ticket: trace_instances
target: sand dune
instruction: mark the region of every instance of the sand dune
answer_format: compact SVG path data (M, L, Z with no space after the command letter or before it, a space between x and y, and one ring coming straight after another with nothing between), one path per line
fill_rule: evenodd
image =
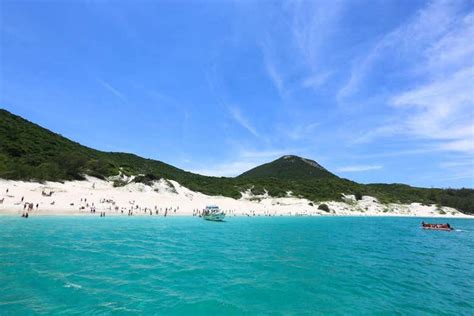
M447 207L439 208L434 205L422 205L418 203L408 204L381 204L374 197L364 196L361 201L356 201L354 196L345 196L345 202L326 201L322 203L329 205L330 213L318 209L319 203L313 203L308 200L290 196L283 198L272 198L267 195L255 196L245 191L242 198L236 199L219 196L210 196L189 190L174 181L162 180L155 182L150 186L139 183L130 183L122 187L114 187L112 181L106 181L91 177L87 177L85 181L69 181L64 183L52 182L41 183L5 180L0 180L0 214L21 215L25 207L25 203L33 203L33 209L29 215L82 215L86 216L97 215L104 211L107 216L127 216L130 211L135 216L165 216L190 216L198 210L202 210L207 205L216 204L230 216L263 216L267 215L280 216L344 215L365 216L410 216L443 217L470 217L454 209Z

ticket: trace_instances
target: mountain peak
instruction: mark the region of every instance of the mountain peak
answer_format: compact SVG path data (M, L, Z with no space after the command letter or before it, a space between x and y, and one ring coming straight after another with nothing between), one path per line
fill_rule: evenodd
M292 161L297 161L299 160L304 162L310 165L310 166L324 170L327 170L319 164L314 160L298 156L294 155L285 155L280 158L291 162Z
M244 178L269 178L292 179L298 180L299 179L311 179L331 177L336 177L315 161L310 159L305 158L294 155L285 155L271 162L252 169L238 176Z

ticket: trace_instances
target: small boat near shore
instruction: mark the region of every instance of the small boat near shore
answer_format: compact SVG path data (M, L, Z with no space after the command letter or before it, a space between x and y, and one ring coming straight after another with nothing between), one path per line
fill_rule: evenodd
M205 206L207 207L203 210L202 217L204 220L213 221L217 221L221 222L223 221L225 217L225 213L220 210L218 206L212 205L208 206Z
M428 230L435 230L448 231L452 231L453 229L450 225L449 223L443 224L433 224L422 222L422 228Z

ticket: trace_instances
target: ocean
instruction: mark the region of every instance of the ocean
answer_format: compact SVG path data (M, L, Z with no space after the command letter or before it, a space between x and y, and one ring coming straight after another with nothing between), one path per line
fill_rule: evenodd
M208 222L196 217L31 217L27 219L2 215L0 219L0 315L72 314L215 315L474 315L474 220L458 219L428 219L389 217L260 217L252 218L232 217L223 223ZM421 220L432 222L448 222L457 230L450 232L421 230Z

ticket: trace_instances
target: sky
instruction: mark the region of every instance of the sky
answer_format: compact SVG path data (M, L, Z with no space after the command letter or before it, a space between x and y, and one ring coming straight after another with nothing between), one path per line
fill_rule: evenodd
M233 176L289 153L313 159L339 176L364 183L402 183L426 187L474 187L474 1L361 0L287 1L142 1L77 1L20 1L0 0L0 107L83 144L100 150L130 152L206 175Z

